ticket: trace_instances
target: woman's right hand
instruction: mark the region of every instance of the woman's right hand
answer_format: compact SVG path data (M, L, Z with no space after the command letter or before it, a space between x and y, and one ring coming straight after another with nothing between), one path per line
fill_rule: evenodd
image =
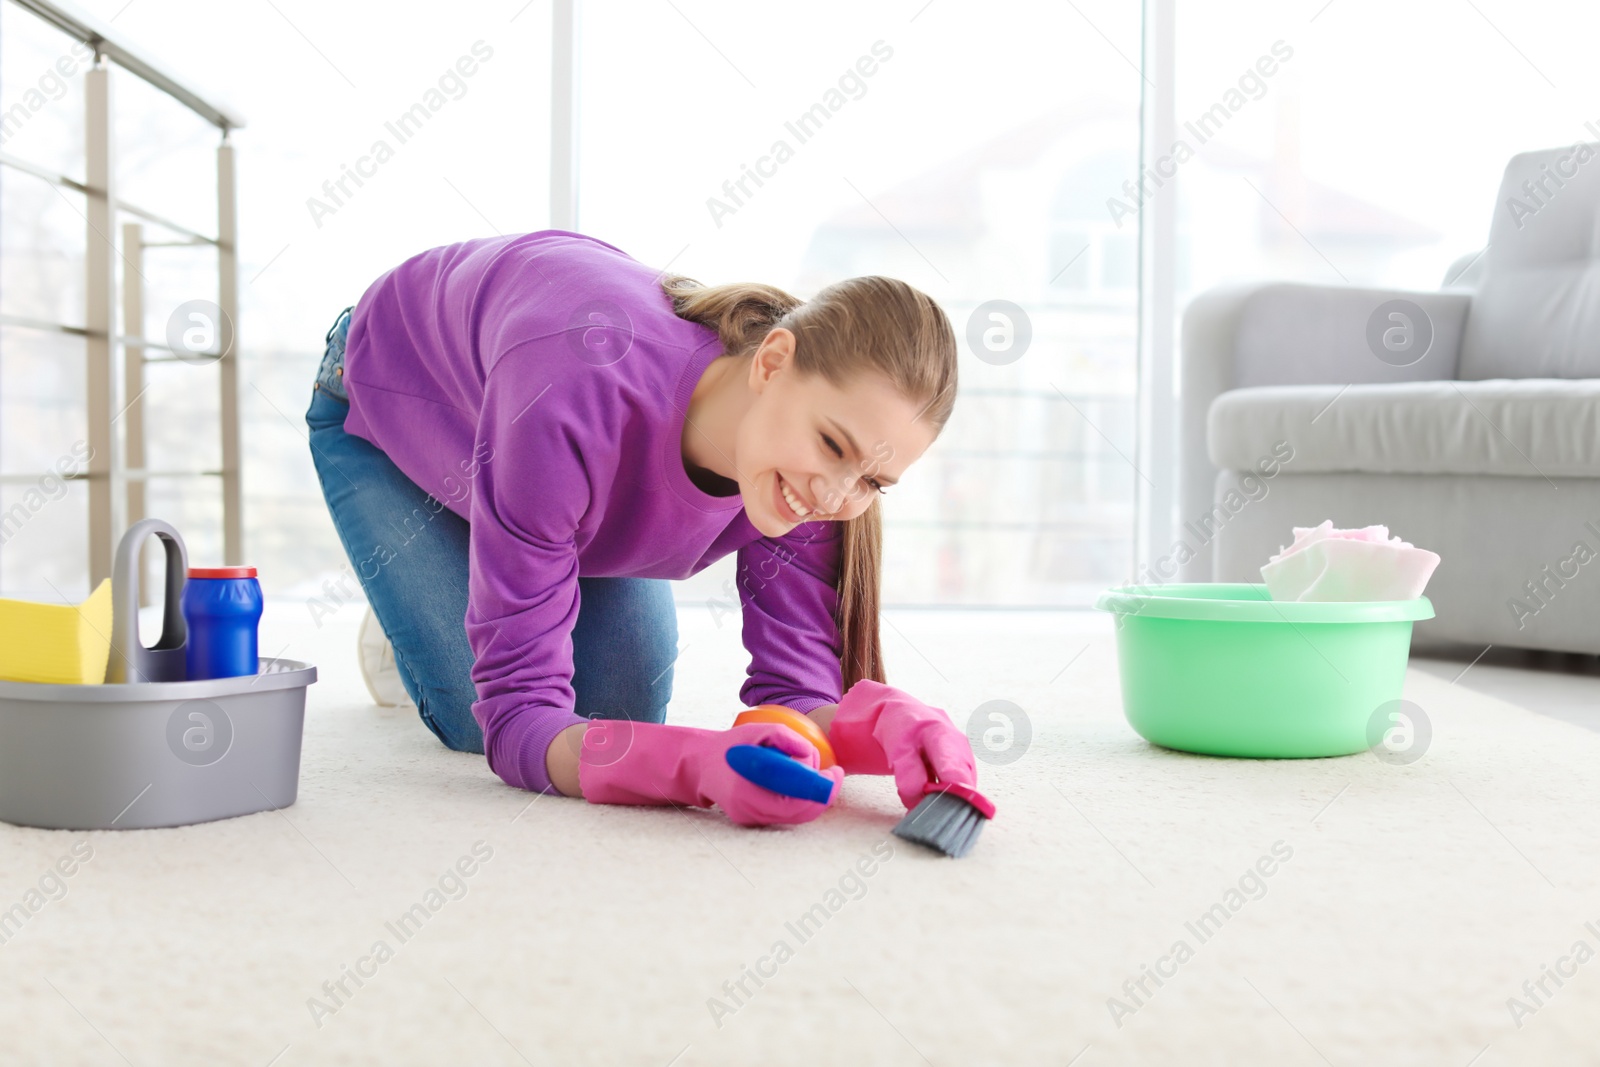
M785 725L759 722L720 731L618 719L594 719L586 726L569 728L583 731L577 771L583 796L592 803L718 806L738 825L800 824L815 819L829 805L776 794L743 778L727 763L726 750L737 745L763 745L777 749L816 770L820 758L815 746ZM837 783L828 803L837 797L844 772L836 766L824 772Z

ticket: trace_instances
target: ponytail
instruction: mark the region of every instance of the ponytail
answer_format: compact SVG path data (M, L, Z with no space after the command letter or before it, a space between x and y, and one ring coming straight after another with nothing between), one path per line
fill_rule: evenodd
M757 283L731 284L707 287L681 275L665 275L660 284L672 301L678 317L710 327L719 335L726 355L747 355L753 353L767 334L787 313L803 302L779 288Z
M879 620L881 585L882 534L881 505L875 498L866 511L843 523L838 612L837 617L841 636L841 658L842 692L846 692L860 679L887 683L882 660Z
M806 303L775 287L751 282L707 287L680 275L668 275L661 282L678 316L716 331L726 355L752 355L772 328L783 326L796 334L795 365L800 374L819 374L841 387L864 369L882 372L904 395L924 402L920 416L940 432L952 412L956 391L956 343L948 319L933 299L900 281L871 275L830 285ZM883 533L881 504L876 498L863 513L843 523L836 620L841 640L840 662L843 693L863 678L886 683L879 626Z

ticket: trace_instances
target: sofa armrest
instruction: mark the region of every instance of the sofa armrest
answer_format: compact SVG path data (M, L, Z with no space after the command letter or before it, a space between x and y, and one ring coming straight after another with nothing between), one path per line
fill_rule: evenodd
M1211 404L1221 393L1240 388L1271 385L1368 384L1454 379L1471 294L1466 292L1411 292L1273 282L1211 289L1194 298L1184 314L1179 369L1179 522L1208 513L1218 472L1211 464L1207 448L1207 419ZM1368 343L1369 324L1386 302L1406 300L1422 310L1431 339L1423 357L1405 367L1379 359ZM1212 577L1212 553L1206 544L1181 568L1182 580L1209 581Z

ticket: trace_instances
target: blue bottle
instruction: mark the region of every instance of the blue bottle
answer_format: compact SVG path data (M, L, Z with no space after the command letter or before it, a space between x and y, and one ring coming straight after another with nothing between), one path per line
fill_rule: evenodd
M258 670L258 628L263 609L263 598L254 567L189 568L180 603L187 628L186 663L188 680L197 680L257 674Z

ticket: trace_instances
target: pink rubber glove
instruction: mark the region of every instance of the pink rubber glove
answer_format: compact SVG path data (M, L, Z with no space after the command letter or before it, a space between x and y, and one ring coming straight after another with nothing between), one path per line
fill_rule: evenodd
M720 731L662 724L596 719L584 732L579 764L579 778L585 799L593 803L643 805L681 804L706 807L715 804L737 825L800 824L817 818L827 805L780 795L752 783L737 774L726 762L726 750L735 745L768 745L798 759L816 770L820 758L816 748L792 729L776 723L750 724ZM836 783L830 802L837 798L844 771L832 767L826 772Z
M976 766L969 740L943 710L924 704L900 690L869 679L861 679L842 696L829 729L829 740L839 764L847 773L894 774L900 799L910 809L922 799L925 786L932 780L977 786Z

